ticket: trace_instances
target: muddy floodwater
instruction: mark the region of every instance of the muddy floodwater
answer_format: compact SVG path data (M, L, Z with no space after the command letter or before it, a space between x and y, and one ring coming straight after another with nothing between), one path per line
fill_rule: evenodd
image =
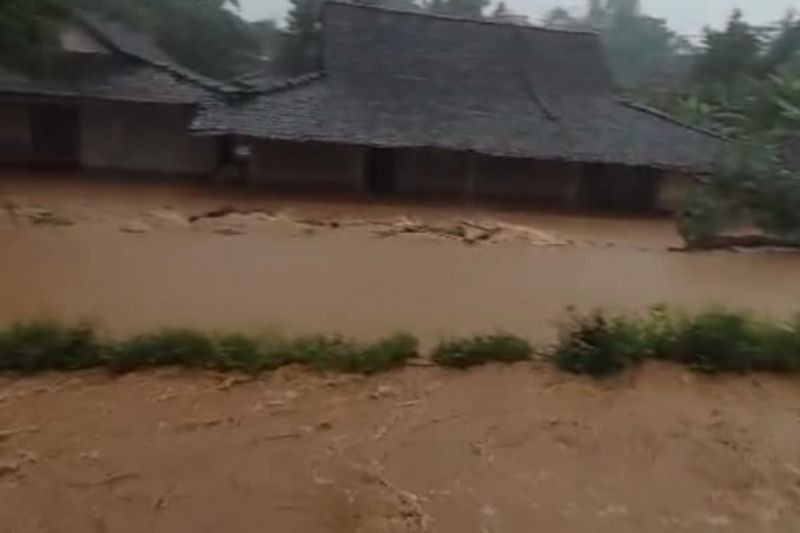
M104 372L19 379L0 377L0 523L3 531L84 533L88 532L171 533L274 531L312 533L467 533L544 531L550 533L796 532L800 514L797 408L800 394L796 381L759 377L712 378L692 375L673 367L650 366L637 375L601 385L522 364L511 367L488 367L466 372L413 368L367 379L310 375L288 368L261 379L237 383L228 377L169 370L110 379Z
M117 334L168 325L221 329L281 329L293 332L334 332L368 337L405 328L428 339L500 328L540 339L553 333L553 322L568 307L638 309L664 302L691 308L723 304L783 315L800 310L800 255L772 253L729 253L680 254L667 249L680 243L670 220L606 217L402 204L375 206L347 199L321 201L275 198L261 190L210 187L191 184L16 175L0 178L0 199L6 206L0 215L0 323L33 317L95 320ZM399 216L424 221L491 219L528 227L559 242L555 246L516 241L467 244L461 240L410 234L387 235L330 221L394 219ZM190 217L222 206L260 215L259 220L245 217L189 222Z
M0 375L0 531L28 533L255 531L325 533L676 532L797 532L800 521L799 388L796 377L702 375L660 363L602 382L559 373L547 364L529 362L461 371L418 365L372 377L319 374L288 367L257 378L168 368L116 377L100 371L32 376ZM799 255L784 253L670 253L668 248L680 244L670 221L401 203L374 206L349 198L307 200L271 197L263 191L172 183L16 175L0 179L0 325L25 318L94 319L115 335L168 326L257 331L336 332L365 338L406 328L429 342L445 336L502 329L544 340L554 333L554 321L568 306L639 310L662 301L689 308L723 304L784 316L800 309Z

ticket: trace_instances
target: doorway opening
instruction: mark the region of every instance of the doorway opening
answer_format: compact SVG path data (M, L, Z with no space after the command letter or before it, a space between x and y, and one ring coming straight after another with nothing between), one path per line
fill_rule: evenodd
M396 151L392 149L380 148L372 148L368 150L366 165L366 189L368 193L381 196L389 195L397 191L397 162Z
M660 173L655 169L602 164L587 164L584 168L584 172L580 186L579 201L584 207L633 212L644 212L652 210L655 204Z
M71 167L78 166L80 162L80 120L78 107L59 104L38 104L32 106L30 111L31 129L33 149L33 159L35 164Z

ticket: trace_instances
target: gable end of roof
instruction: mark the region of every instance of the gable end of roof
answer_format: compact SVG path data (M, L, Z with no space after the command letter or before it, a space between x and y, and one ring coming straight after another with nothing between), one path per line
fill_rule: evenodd
M75 9L74 13L75 19L94 35L116 51L129 57L165 71L176 77L182 81L194 84L208 90L223 94L234 90L224 83L206 77L189 70L179 65L173 60L148 36L130 30L121 24L84 10Z

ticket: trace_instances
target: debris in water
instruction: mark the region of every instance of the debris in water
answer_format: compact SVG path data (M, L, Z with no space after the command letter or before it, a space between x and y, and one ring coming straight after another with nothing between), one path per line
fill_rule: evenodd
M16 436L26 433L32 433L37 432L39 428L35 426L12 428L4 430L0 430L0 442L2 442Z
M146 223L142 221L138 220L134 220L123 224L120 228L121 231L127 233L147 233L151 231L152 227Z
M168 209L162 209L150 213L150 216L160 222L170 225L182 228L189 227L190 221L180 213L176 211Z
M69 226L74 225L74 222L49 210L40 208L32 208L22 211L31 224L38 225L65 226Z
M19 450L18 455L21 461L31 464L37 463L40 457L35 453L31 451L27 450Z
M235 207L229 206L225 206L198 215L194 215L189 218L189 221L193 223L199 220L207 218L219 218L235 213L240 212Z
M215 228L214 233L226 236L231 236L244 235L246 232L242 229L237 227L227 226L225 227Z
M508 224L503 222L487 220L483 221L462 220L434 223L426 223L407 217L401 217L395 220L364 222L365 226L371 227L375 234L382 237L390 237L400 235L422 235L440 239L457 240L470 245L482 243L511 242L511 241L528 243L539 246L566 246L574 243L552 233L525 226Z
M19 463L14 461L8 461L6 462L0 462L0 478L17 473L20 469Z

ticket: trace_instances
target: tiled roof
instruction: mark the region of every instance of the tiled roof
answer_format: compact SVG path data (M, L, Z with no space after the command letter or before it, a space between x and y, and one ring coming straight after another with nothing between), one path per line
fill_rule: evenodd
M205 109L194 123L195 130L207 133L233 133L256 138L330 142L393 147L426 147L484 153L490 155L703 169L711 164L721 143L717 137L617 99L598 37L593 33L550 30L511 24L446 17L328 1L323 10L324 74L291 80L229 105L220 102Z
M148 103L185 104L196 104L208 98L208 92L201 87L182 81L163 69L144 64L122 64L114 62L98 69L90 75L75 77L48 76L31 79L14 72L0 70L0 93L15 95L25 95L49 97L77 98Z
M46 74L28 75L0 67L0 94L96 99L150 103L196 104L226 90L224 85L196 74L177 65L147 37L128 30L119 24L85 12L75 12L74 20L111 49L111 54L102 54L72 57L53 58L53 64Z

